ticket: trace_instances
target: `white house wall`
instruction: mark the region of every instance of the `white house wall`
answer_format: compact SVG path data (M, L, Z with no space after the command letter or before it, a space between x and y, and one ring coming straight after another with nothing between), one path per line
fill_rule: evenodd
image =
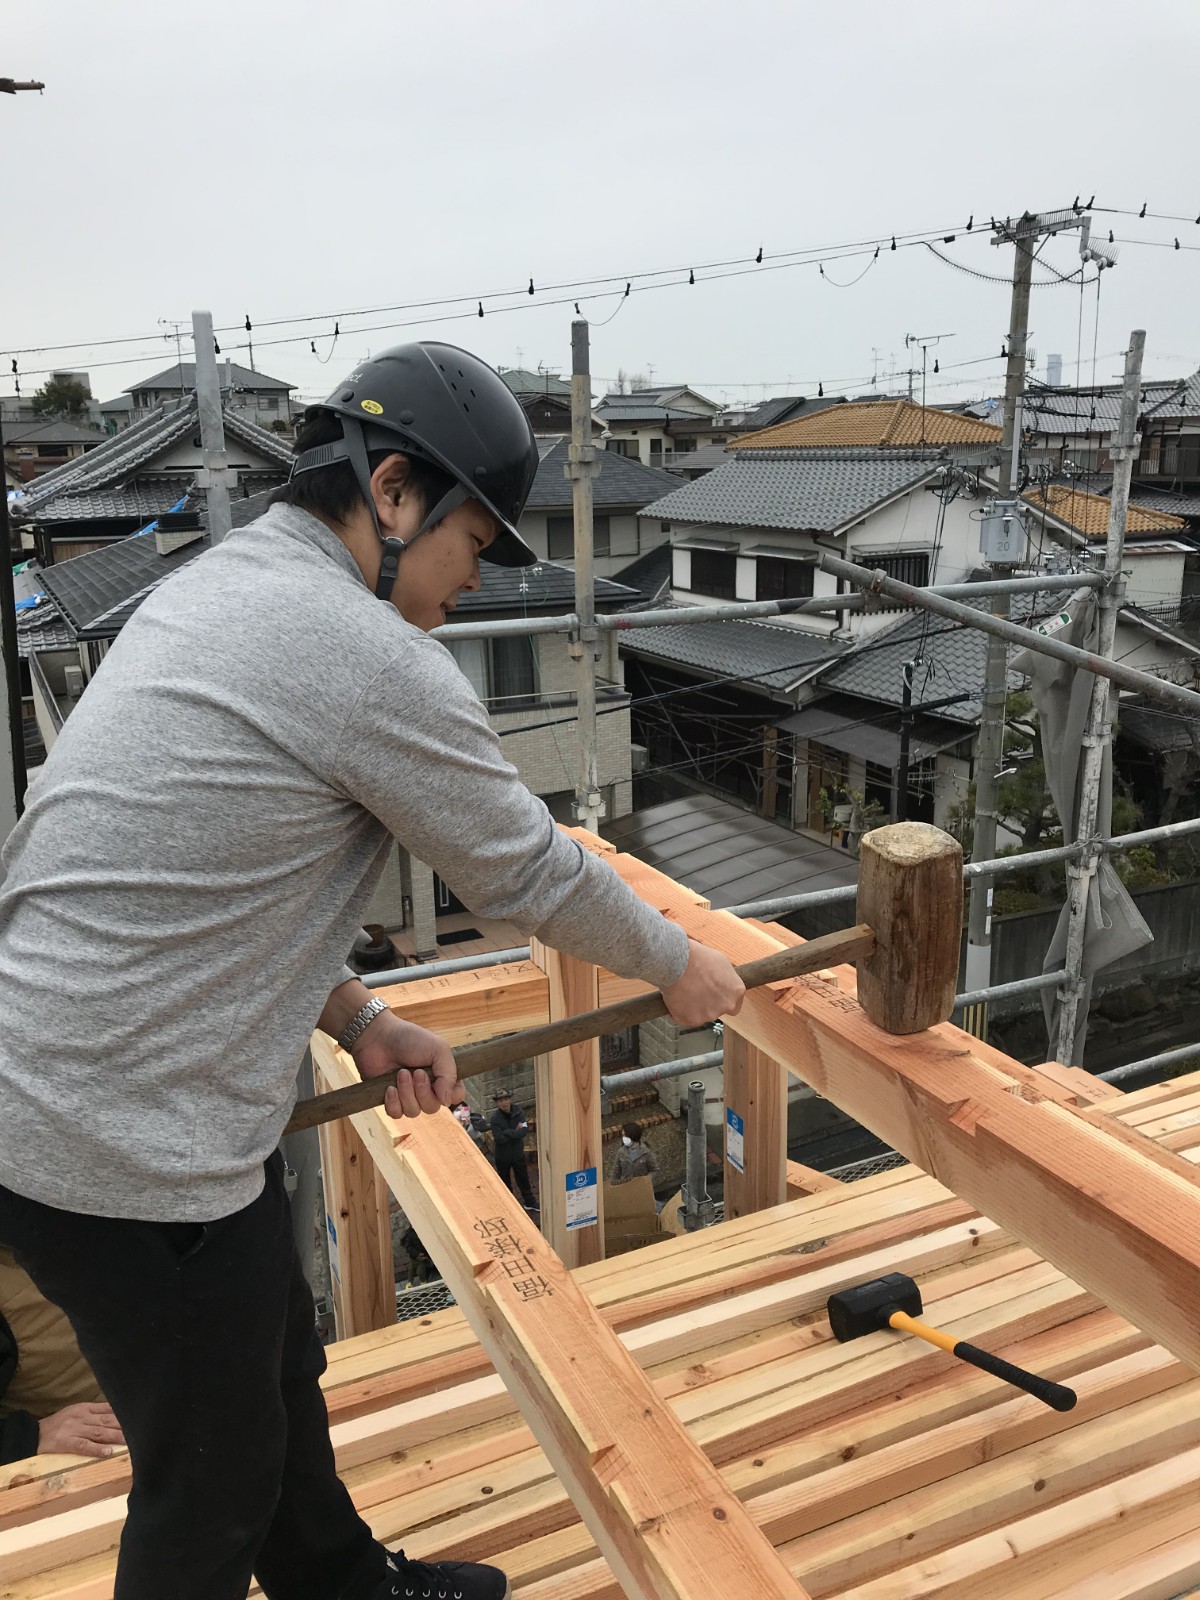
M660 523L656 520L641 518L634 512L610 513L597 506L595 515L608 515L610 520L610 555L594 557L594 570L597 577L611 578L640 555L668 541L669 534L662 532ZM566 511L552 512L535 510L524 513L518 524L519 532L540 560L549 560L547 519L549 515L567 515ZM573 559L556 556L558 564L573 568Z
M775 529L673 524L671 534L673 545L672 597L684 604L712 604L712 597L691 589L691 550L679 546L688 540L717 540L737 547L736 596L739 601L756 599L756 560L746 552L757 546L768 545L818 557L824 550L869 567L879 555L930 552L932 583L964 582L972 570L980 566L978 513L982 502L960 496L948 505L935 564L933 558L939 507L938 495L921 487L873 513L842 535L819 535ZM867 614L847 613L844 625L852 637L872 633L895 622L896 611L878 611ZM829 633L839 626L834 614L781 618L789 624L810 632ZM837 580L819 570L814 573L814 597L831 598L837 595Z
M199 423L194 439L184 439L146 465L145 471L188 473L203 465L203 454L199 444ZM226 434L226 453L228 466L237 470L273 473L281 477L287 469L276 460L268 458L242 444L230 434Z

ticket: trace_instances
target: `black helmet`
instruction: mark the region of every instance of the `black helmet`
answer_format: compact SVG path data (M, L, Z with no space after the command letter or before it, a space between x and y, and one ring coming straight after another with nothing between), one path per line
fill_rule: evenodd
M517 532L516 524L532 486L540 457L528 419L512 392L494 370L471 353L441 342L420 342L392 347L355 369L319 408L342 418L343 440L302 452L293 463L293 475L348 459L385 550L376 594L389 599L404 541L382 536L370 489L369 452L389 449L427 461L453 478L457 486L434 506L408 544L469 498L479 501L498 523L497 536L481 555L500 566L527 566L539 559Z

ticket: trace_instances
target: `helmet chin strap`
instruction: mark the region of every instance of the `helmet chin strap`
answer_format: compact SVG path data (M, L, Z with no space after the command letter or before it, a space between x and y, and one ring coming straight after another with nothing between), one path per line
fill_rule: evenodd
M311 470L343 458L350 463L382 548L381 564L374 591L377 598L386 602L391 600L401 555L416 539L442 521L451 511L471 498L469 491L456 483L430 510L414 533L405 541L394 535L385 535L378 514L371 485L371 469L362 429L355 419L343 419L343 440L304 453L302 470Z

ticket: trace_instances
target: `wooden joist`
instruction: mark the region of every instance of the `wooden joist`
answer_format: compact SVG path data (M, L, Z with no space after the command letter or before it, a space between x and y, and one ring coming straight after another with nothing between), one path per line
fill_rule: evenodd
M1047 1080L1044 1088L1028 1085L1016 1063L948 1023L906 1038L890 1035L871 1024L839 977L820 975L749 993L737 1021L737 1032L992 1218L1200 1369L1200 1186L1186 1164L1135 1133L1128 1142L1106 1125L1109 1117L1075 1105L1076 1096ZM779 947L769 934L730 915L693 907L682 899L668 909L690 934L742 963ZM615 856L612 864L624 875L628 858Z
M904 1167L575 1273L647 1370L661 1403L670 1407L810 1593L898 1600L927 1583L938 1600L1016 1593L1023 1600L1050 1600L1059 1569L1046 1581L1054 1527L1065 1528L1062 1585L1110 1584L1110 1572L1179 1579L1181 1592L1193 1553L1173 1459L1190 1447L1196 1412L1190 1371L1000 1230L970 1215L947 1221L952 1198L929 1177ZM525 1600L619 1600L620 1590L554 1470L498 1381L457 1309L331 1347L327 1389L341 1466L355 1500L381 1536L420 1556L467 1555L504 1564ZM935 1320L1079 1390L1079 1408L1064 1417L925 1346L884 1332L843 1347L832 1341L820 1309L829 1287L873 1275L882 1259L912 1264ZM43 1481L37 1512L5 1525L9 1498L35 1486L0 1491L0 1595L5 1600L108 1600L121 1501L70 1509L62 1471ZM1094 1592L1118 1600L1143 1593L1114 1586ZM1130 1497L1135 1532L1116 1513Z
M476 1333L630 1600L688 1600L737 1589L763 1599L796 1600L797 1587L714 1468L694 1449L676 1418L658 1402L651 1386L490 1167L480 1161L464 1162L461 1131L445 1113L398 1127L380 1109L353 1118L387 1182L420 1234ZM350 1058L319 1034L313 1041L314 1060L328 1080L354 1081L357 1075Z

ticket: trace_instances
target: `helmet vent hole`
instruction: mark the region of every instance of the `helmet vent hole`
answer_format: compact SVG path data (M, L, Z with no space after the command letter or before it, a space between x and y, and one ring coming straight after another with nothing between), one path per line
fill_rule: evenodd
M469 414L469 406L463 401L463 409L465 414Z

